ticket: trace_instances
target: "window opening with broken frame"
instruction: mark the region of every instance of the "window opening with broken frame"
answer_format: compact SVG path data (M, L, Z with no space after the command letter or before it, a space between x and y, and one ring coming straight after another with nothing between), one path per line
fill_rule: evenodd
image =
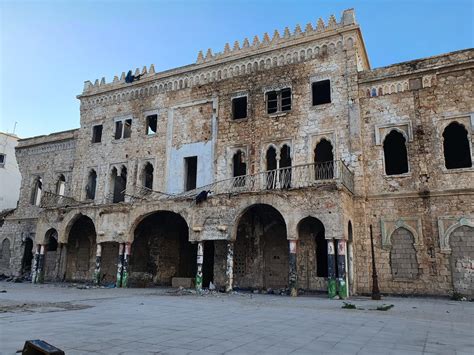
M155 135L157 132L157 114L152 114L154 115L150 115L146 116L146 134L149 135Z
M192 190L196 188L197 180L197 160L198 160L197 156L194 156L190 157L186 157L184 158L185 166L185 191L187 191Z
M330 80L324 80L320 81L314 82L312 84L312 104L313 106L325 104L331 102Z
M233 98L232 101L232 117L234 120L247 118L247 96L243 96L241 97Z
M116 140L128 138L130 138L131 134L132 119L127 119L123 120L119 120L115 121L115 132L114 136Z
M95 125L94 127L93 125L92 139L92 143L100 143L102 138L103 125Z
M280 90L270 91L266 93L267 109L267 113L270 114L274 113L290 111L292 102L291 93L291 88L286 88Z

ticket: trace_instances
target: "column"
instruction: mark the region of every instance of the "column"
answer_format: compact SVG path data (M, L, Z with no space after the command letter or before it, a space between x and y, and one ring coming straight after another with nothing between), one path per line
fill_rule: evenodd
M124 254L124 245L125 244L121 243L119 245L119 251L117 267L116 287L122 287L122 276L123 272Z
M226 292L231 292L233 289L233 263L234 249L234 245L233 241L229 241L227 245L226 269Z
M203 250L204 250L202 241L199 241L197 247L197 270L195 282L196 290L198 291L202 290L203 276L202 270L203 262Z
M41 245L40 247L40 251L38 260L37 269L37 283L43 283L44 281L44 272L45 252L45 245Z
M298 295L297 284L297 241L295 240L290 240L289 243L289 283L290 293L292 297L296 297Z
M327 240L328 246L328 296L329 298L333 298L335 297L337 293L336 280L336 267L334 239L329 239Z
M101 263L101 255L102 247L101 243L97 243L96 256L95 268L94 273L94 283L98 285L100 284Z
M38 281L38 269L39 257L41 245L37 243L33 262L31 274L32 279L32 283L37 283Z
M338 294L342 300L348 297L348 290L346 276L347 278L346 267L346 241L342 239L337 240L337 263L338 277L337 282Z
M62 255L62 248L63 244L58 242L58 246L56 254L55 267L55 274L54 278L57 282L59 279L60 271Z
M129 266L129 262L131 249L131 244L129 243L125 243L124 252L123 264L122 279L122 287L128 287Z

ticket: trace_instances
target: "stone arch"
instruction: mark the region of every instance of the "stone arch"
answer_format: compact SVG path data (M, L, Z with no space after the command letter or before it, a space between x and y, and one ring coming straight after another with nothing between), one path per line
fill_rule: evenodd
M393 279L416 279L419 274L419 267L417 259L416 250L414 246L415 242L415 239L412 232L408 229L404 227L398 227L391 235L390 264Z
M91 218L81 214L78 214L69 225L70 225L69 231L67 237L67 251L66 274L66 279L73 281L89 281L93 279L93 274L95 267L96 237L96 229L93 221Z
M238 288L288 288L289 254L285 220L282 214L274 207L267 204L257 203L246 207L239 213L234 225L235 240L234 247L234 286Z
M451 252L450 259L451 273L454 293L470 298L474 298L474 271L472 268L474 261L474 226L462 225L452 230L450 234L449 241Z
M298 221L297 227L299 248L297 258L298 281L299 287L308 290L327 291L328 263L328 247L325 232L325 226L321 220L312 216L307 216Z
M129 280L131 286L167 285L171 285L174 277L194 278L196 274L196 265L197 245L189 243L189 228L187 222L180 214L170 211L162 210L149 213L145 216L140 217L140 222L134 223L133 240L131 247L130 266Z

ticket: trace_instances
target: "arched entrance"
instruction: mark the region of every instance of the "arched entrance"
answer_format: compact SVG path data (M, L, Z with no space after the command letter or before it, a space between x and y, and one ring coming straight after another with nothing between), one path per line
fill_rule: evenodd
M45 256L44 272L44 276L45 280L53 280L56 276L58 242L58 234L56 230L52 228L46 232L45 241L47 242Z
M21 274L25 277L26 277L30 278L31 276L33 256L33 240L29 237L25 239L24 246L24 250L23 254L22 263Z
M299 250L297 258L298 282L299 287L308 290L327 292L328 262L328 252L327 241L325 238L325 227L319 219L309 216L301 220L298 225L299 245Z
M66 280L75 281L92 281L95 267L96 241L96 231L93 221L87 216L82 215L75 220L71 227L68 236L67 249Z
M474 228L469 226L461 226L454 230L449 237L449 241L451 249L451 261L450 259L453 286L454 292L472 299L474 296L474 273L472 269L472 266L474 262L474 246L472 242L474 239Z
M168 286L172 284L172 279L176 277L185 278L194 278L196 274L196 268L197 244L191 244L189 241L189 231L187 223L182 216L176 213L168 211L160 211L152 214L143 219L134 230L134 240L131 247L129 283L132 286L144 287L154 285L164 285Z
M238 220L236 241L234 247L234 286L238 288L288 288L289 260L289 250L286 229L286 225L283 217L276 209L271 206L263 204L257 204L248 208Z

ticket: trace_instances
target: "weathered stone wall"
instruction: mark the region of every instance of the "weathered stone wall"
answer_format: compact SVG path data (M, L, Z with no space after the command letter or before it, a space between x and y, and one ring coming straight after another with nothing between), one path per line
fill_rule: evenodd
M472 297L474 294L474 271L473 267L474 259L474 227L463 226L454 230L450 238L451 252L451 267L454 291L459 294Z

